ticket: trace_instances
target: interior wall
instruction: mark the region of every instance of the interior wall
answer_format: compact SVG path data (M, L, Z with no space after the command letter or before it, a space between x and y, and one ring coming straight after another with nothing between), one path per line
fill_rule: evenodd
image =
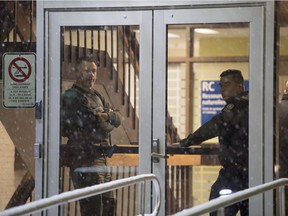
M35 117L34 108L5 108L3 105L3 96L2 98L3 90L2 80L0 83L0 120L4 126L2 129L1 133L7 133L11 139L15 147L18 151L25 164L23 164L23 168L28 168L32 175L34 175L34 154L35 132Z
M193 94L193 102L194 104L192 112L193 120L193 131L201 126L201 81L206 80L212 80L219 81L221 72L228 69L236 69L241 70L245 80L249 80L249 66L248 62L226 62L217 62L213 63L194 63L193 66L194 77ZM248 37L225 38L221 38L221 37L216 39L206 38L201 39L199 43L199 49L200 57L207 56L244 56L249 57L249 42ZM206 142L212 142L211 141Z
M4 210L9 201L19 184L23 176L27 169L29 170L32 175L34 175L34 155L33 148L35 141L35 126L34 109L4 108L2 104L3 101L2 96L3 89L2 81L0 81L0 138L0 168L1 172L0 185L0 210ZM15 164L15 160L16 148L19 153L21 158L19 161L22 164Z

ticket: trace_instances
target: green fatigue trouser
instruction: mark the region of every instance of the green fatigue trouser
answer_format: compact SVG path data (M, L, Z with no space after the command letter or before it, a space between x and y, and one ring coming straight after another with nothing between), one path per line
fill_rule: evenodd
M103 183L111 181L111 174L110 174L106 164L106 158L102 157L95 160L95 166L89 167L81 167L74 169L72 175L72 179L74 186L76 189ZM107 192L102 194L90 197L79 200L80 204L81 216L114 216L116 212L116 201L114 197L113 191Z

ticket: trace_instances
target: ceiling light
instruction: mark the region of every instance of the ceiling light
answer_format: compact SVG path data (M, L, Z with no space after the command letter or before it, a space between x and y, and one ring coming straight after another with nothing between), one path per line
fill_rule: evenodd
M215 30L204 28L196 28L194 31L201 34L218 34L219 32Z
M180 38L180 36L179 35L174 33L169 33L168 31L168 38Z
M181 37L177 34L168 32L168 38L179 38ZM137 34L138 34L141 32L137 29L136 30L132 30Z

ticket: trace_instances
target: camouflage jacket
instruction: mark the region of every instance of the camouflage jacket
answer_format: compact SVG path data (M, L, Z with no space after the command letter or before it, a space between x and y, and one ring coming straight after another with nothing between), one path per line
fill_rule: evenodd
M109 134L113 129L121 124L121 116L119 111L113 108L107 103L105 99L97 90L91 90L87 91L75 84L71 88L65 91L62 97L61 112L61 130L62 136L69 138L70 143L77 143L77 145L83 146L91 144L107 143L107 141ZM109 119L105 120L97 115L98 112L107 112Z

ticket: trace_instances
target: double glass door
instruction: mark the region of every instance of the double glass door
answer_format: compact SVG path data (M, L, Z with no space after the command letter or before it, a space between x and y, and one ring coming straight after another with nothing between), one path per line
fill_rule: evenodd
M63 150L67 142L60 130L61 95L75 83L75 63L78 57L91 55L98 64L97 81L95 87L108 101L111 105L120 110L122 117L122 125L111 133L111 144L118 147L107 151L109 169L114 180L139 174L154 173L160 182L163 193L160 215L172 214L195 205L208 201L210 187L217 176L220 167L214 152L217 147L218 141L214 139L203 144L195 153L183 154L171 150L170 145L185 137L222 109L223 105L217 83L221 72L232 67L242 71L251 100L249 106L249 182L251 186L263 183L264 167L263 134L263 105L264 97L263 93L264 77L263 59L264 53L264 7L251 7L160 10L130 11L55 11L46 12L46 20L44 52L45 62L44 84L37 84L45 90L43 95L45 120L37 126L44 128L43 141L44 152L43 159L36 159L36 181L41 183L36 192L38 197L47 197L74 188L69 186L69 169L65 164L69 159ZM117 215L134 215L139 212L138 195L138 187L116 191L117 205ZM147 195L155 193L152 188L146 186L145 213L151 212L154 197ZM257 205L257 215L263 206L263 197L258 197L251 201L251 207ZM47 213L55 216L60 209L51 209ZM62 212L71 210L63 207Z

